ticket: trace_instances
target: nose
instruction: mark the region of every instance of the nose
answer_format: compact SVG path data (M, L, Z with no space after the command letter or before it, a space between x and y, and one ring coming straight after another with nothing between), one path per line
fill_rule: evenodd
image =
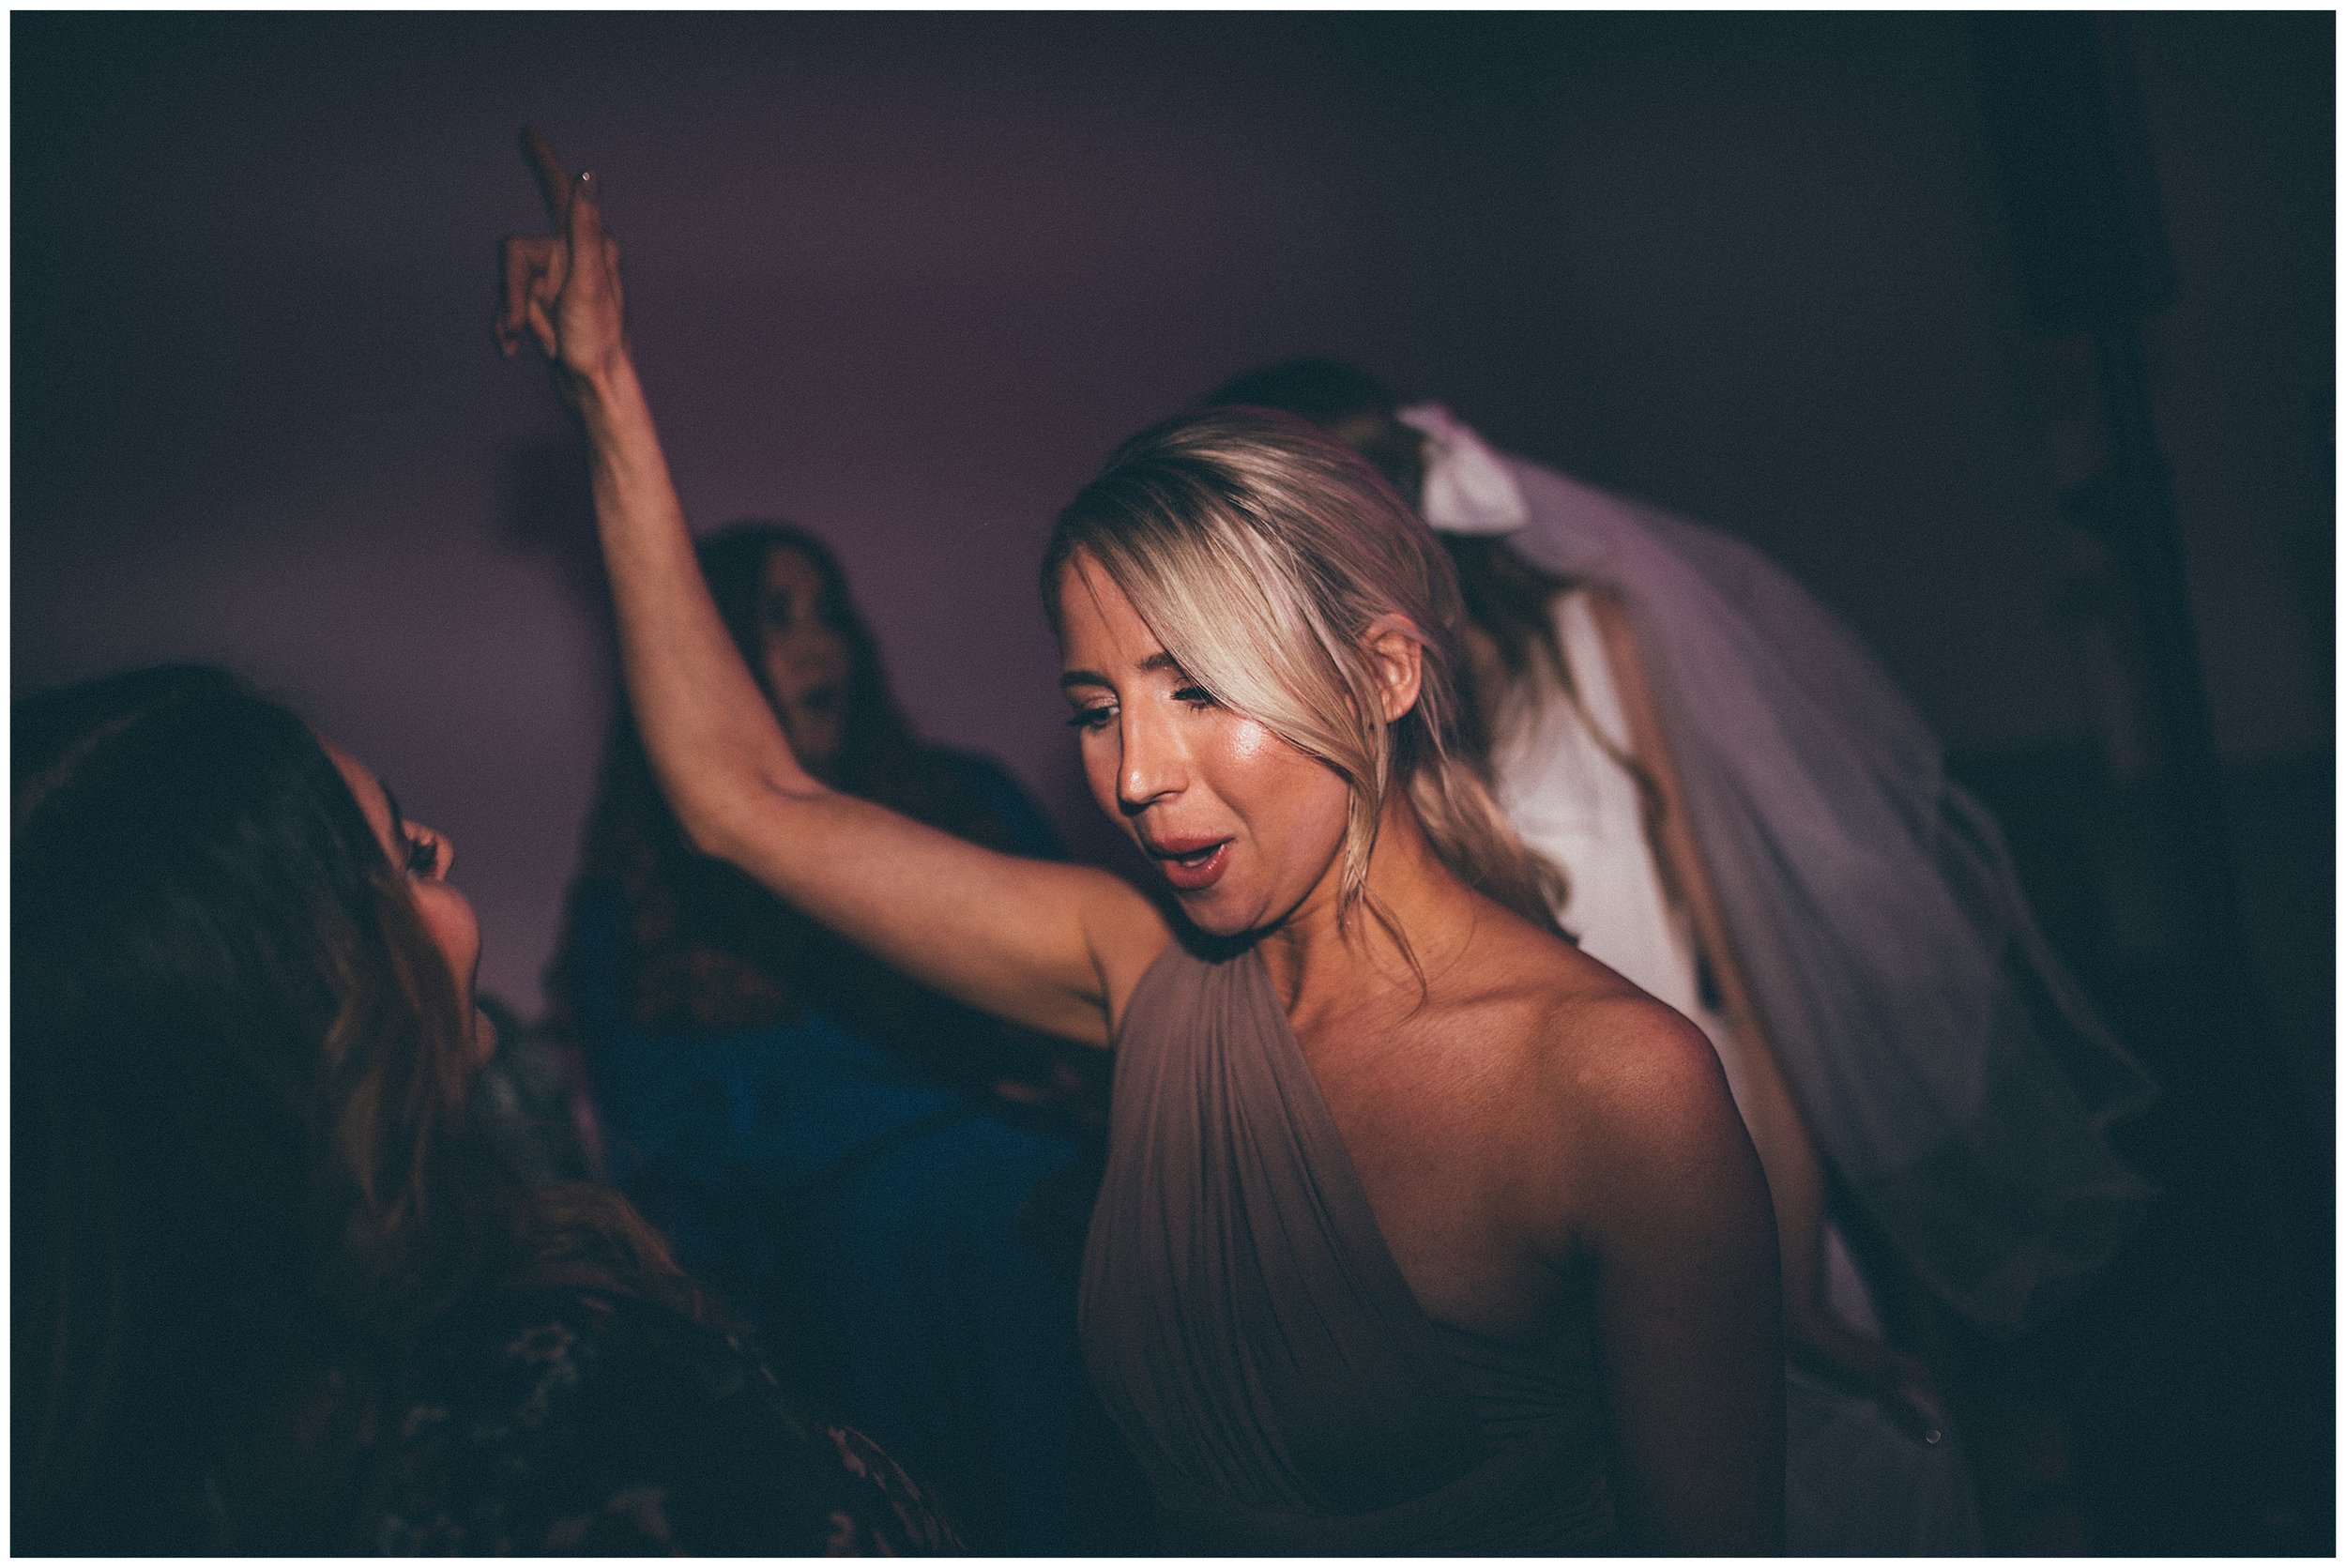
M1125 708L1120 722L1120 754L1118 780L1119 804L1127 814L1135 814L1162 799L1179 794L1187 783L1186 755L1172 727L1164 718L1133 711L1135 705Z
M830 673L845 666L848 659L848 649L845 639L830 627L817 622L808 627L795 641L792 651L795 662L804 668L821 673Z

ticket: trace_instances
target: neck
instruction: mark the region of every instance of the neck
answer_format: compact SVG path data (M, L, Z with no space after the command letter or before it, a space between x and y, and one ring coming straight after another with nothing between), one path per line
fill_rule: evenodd
M1292 1020L1405 990L1413 1004L1422 980L1431 982L1461 953L1475 923L1477 897L1435 853L1404 791L1395 788L1387 799L1364 883L1364 895L1347 912L1340 909L1341 860L1332 865L1309 897L1258 943L1258 952ZM1408 953L1394 936L1395 930L1408 938Z

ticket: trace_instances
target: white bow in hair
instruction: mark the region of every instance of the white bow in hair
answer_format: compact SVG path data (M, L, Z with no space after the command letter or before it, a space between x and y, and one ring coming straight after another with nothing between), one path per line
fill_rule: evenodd
M1397 410L1396 419L1428 437L1421 507L1424 521L1436 530L1468 535L1498 535L1520 529L1530 519L1529 508L1518 482L1498 453L1440 403L1426 403Z

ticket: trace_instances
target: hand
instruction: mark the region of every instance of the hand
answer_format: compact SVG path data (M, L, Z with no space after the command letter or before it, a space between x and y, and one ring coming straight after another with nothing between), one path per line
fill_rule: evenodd
M547 142L534 129L525 129L523 141L556 232L546 236L509 236L501 245L502 298L493 326L503 355L515 355L525 330L534 339L568 389L607 370L626 354L627 344L617 249L602 228L596 183L589 173L571 177Z
M1789 1361L1817 1379L1872 1399L1908 1438L1922 1444L1941 1442L1948 1423L1942 1397L1927 1363L1820 1316L1805 1324L1796 1324L1787 1313L1786 1347Z

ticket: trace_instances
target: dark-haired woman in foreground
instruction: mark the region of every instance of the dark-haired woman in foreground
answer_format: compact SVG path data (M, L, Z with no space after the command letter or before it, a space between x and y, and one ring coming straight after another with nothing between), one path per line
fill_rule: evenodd
M907 1551L952 1545L915 1486L857 1434L805 1426L620 1197L591 1185L526 1186L462 1112L476 1071L495 1045L473 1002L480 932L468 902L448 883L448 841L403 816L385 785L282 708L218 669L173 665L23 699L14 708L12 1097L12 1547L30 1554Z
M536 149L560 235L509 242L499 331L509 350L533 336L584 419L632 702L660 782L693 841L932 985L1024 1024L1118 1050L1108 1164L1084 1263L1083 1332L1094 1381L1155 1487L1173 1549L1230 1552L1773 1551L1780 1542L1782 1411L1772 1229L1763 1182L1711 1050L1691 1026L1572 950L1546 920L1541 878L1455 750L1456 584L1430 534L1360 459L1297 420L1227 413L1176 421L1131 441L1062 515L1044 571L1085 767L1098 802L1162 869L1179 921L1109 875L987 852L823 785L796 758L710 604L624 338L616 256L590 194Z

